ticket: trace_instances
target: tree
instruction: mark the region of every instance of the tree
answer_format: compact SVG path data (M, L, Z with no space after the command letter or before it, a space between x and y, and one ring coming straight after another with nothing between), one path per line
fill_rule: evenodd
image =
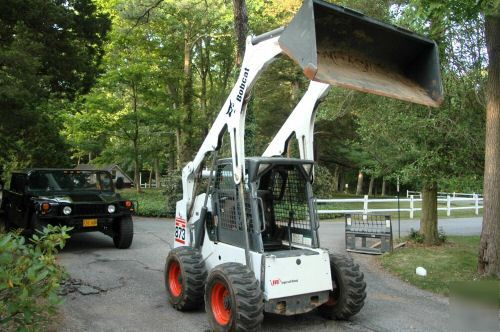
M245 44L248 31L248 17L246 4L246 0L233 0L234 26L236 40L237 50L236 63L239 67L242 62L245 49Z
M7 0L0 3L0 25L1 29L0 48L0 133L0 161L9 162L15 167L46 166L63 166L68 163L67 147L58 133L62 125L61 114L67 110L64 100L71 100L81 94L88 92L95 80L102 55L102 44L111 25L107 16L99 13L91 0L48 1L36 0L21 1L17 0ZM47 158L47 151L51 151L52 158Z
M484 177L484 213L478 261L478 272L482 274L495 275L500 278L500 12L486 14L485 23L485 28L486 42L489 58L486 116L485 164Z
M423 199L420 231L424 234L426 244L438 244L437 219L437 191L440 184L451 183L453 179L480 179L483 161L484 119L484 71L486 60L484 52L484 40L480 32L483 23L480 14L465 16L460 12L464 9L457 2L447 1L420 0L406 2L391 7L391 13L396 23L437 39L440 51L442 77L445 90L445 100L440 108L434 109L366 96L356 98L358 104L365 98L364 107L357 113L359 144L373 159L384 161L379 166L381 171L398 172L404 182L421 188ZM480 191L481 184L476 180L476 188ZM384 172L379 175L388 175Z

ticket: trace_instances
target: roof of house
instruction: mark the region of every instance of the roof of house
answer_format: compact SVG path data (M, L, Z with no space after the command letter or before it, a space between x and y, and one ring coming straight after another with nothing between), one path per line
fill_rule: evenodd
M90 164L78 164L75 168L75 169L80 170L102 170L110 172L114 169L116 169L120 171L123 175L129 182L133 183L133 180L116 164L112 164L100 166L98 166Z

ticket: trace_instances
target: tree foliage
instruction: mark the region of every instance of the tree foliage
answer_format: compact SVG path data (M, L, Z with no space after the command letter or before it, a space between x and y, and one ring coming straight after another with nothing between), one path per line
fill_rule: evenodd
M88 92L98 73L98 65L102 56L102 47L106 33L110 26L106 15L98 14L91 0L48 1L34 0L23 1L17 0L7 0L0 3L0 119L0 162L12 162L17 168L30 165L53 166L70 162L65 155L65 143L58 133L62 124L60 112L65 110L64 100L73 100L77 95ZM48 150L54 154L53 158L45 158Z

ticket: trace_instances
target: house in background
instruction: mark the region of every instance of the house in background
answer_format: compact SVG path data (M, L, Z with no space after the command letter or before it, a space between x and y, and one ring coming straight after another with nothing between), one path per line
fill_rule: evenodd
M75 169L80 170L101 170L110 172L112 175L113 181L115 184L119 177L123 179L124 186L125 188L129 188L133 187L133 181L119 166L115 164L113 165L97 166L89 164L78 164L75 168Z

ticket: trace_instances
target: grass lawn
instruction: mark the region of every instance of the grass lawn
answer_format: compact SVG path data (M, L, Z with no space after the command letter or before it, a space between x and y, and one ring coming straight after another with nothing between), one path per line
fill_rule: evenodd
M381 256L380 260L383 267L400 278L420 288L448 296L450 293L450 287L454 287L458 282L469 282L481 280L476 273L479 242L479 236L449 236L446 243L442 246L430 247L425 247L422 245L411 243L405 248L398 249L392 253ZM424 267L427 271L427 276L423 277L416 275L415 270L419 266ZM496 282L498 286L498 280Z

